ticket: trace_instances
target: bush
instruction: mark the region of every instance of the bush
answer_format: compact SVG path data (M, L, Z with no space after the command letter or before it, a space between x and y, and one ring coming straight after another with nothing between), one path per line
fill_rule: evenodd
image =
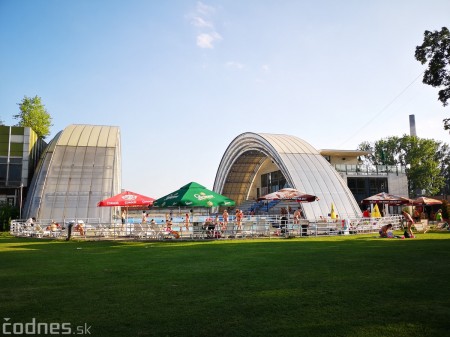
M11 219L15 219L19 217L19 209L10 205L6 203L2 203L1 205L0 203L0 231L9 231Z
M445 221L448 221L450 213L450 205L448 201L446 200L442 200L442 216Z

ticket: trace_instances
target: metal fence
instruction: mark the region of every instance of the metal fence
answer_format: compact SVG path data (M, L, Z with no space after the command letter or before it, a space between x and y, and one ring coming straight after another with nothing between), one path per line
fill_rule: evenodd
M371 233L377 233L383 225L392 224L394 230L402 227L402 216L394 215L389 217L375 218L350 218L337 220L324 218L313 220L302 219L296 222L292 217L280 216L246 216L240 222L233 216L226 224L221 217L214 219L208 216L198 216L187 228L182 218L175 218L169 227L162 218L148 223L142 223L137 219L129 219L124 225L120 222L101 223L99 219L64 219L59 224L49 219L39 219L32 223L26 220L11 220L10 233L18 237L28 237L62 239L67 239L69 225L72 225L72 236L77 239L92 240L109 240L122 239L145 240L203 240L259 238L277 238L323 236L340 235L353 235Z

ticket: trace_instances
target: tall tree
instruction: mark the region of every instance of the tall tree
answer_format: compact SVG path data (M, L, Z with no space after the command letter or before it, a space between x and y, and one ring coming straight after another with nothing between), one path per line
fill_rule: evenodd
M50 130L52 118L45 108L41 101L41 98L37 96L31 98L26 96L25 95L21 103L18 103L20 109L20 113L13 116L14 118L20 120L16 126L27 127L31 127L37 134L39 138L44 138L50 134Z
M373 156L374 151L373 147L371 143L367 141L364 141L358 145L357 150L368 152L370 154L361 156L360 159L364 165L373 165L375 159L374 158L374 154Z
M439 97L438 99L442 102L443 106L447 106L450 98L450 32L448 28L442 27L441 31L425 31L423 44L416 47L415 58L422 64L428 63L428 69L424 72L423 83L436 87L444 87L438 92ZM450 129L450 118L447 118L443 120L444 122L444 127L446 130Z
M445 143L440 146L438 152L437 150L436 156L440 164L440 168L441 174L444 178L445 182L445 184L442 189L441 188L440 194L445 195L449 195L450 193L450 146Z
M400 138L394 136L384 139L382 139L376 142L374 147L375 165L395 165L400 164L398 155L399 151L400 142Z
M425 139L406 135L402 138L400 146L401 152L400 156L407 167L407 173L410 196L414 197L424 191L426 195L434 195L438 193L445 184L444 178L441 174L441 171L439 165L439 161L436 155L441 144L431 139Z
M445 185L446 179L444 175L449 170L449 166L445 164L444 159L450 161L450 157L447 145L431 139L424 139L412 136L405 135L402 137L390 137L376 141L373 146L364 142L359 145L358 149L368 148L373 148L373 156L367 158L371 165L399 165L406 166L406 172L408 180L408 189L410 197L414 197L422 191L427 195L433 195L439 193Z

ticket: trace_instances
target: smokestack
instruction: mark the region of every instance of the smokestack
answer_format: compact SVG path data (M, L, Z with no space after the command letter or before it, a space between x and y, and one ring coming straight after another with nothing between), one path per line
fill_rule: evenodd
M411 115L409 115L410 132L410 136L418 137L417 136L415 122L415 115L413 114Z

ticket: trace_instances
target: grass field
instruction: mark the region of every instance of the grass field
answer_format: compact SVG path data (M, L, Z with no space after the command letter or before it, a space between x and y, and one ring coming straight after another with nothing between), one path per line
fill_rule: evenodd
M162 242L76 241L66 242L41 239L14 238L7 235L0 236L0 313L4 331L20 330L25 323L71 323L72 332L78 326L90 326L90 336L396 336L449 336L450 292L450 232L420 234L414 239L381 239L371 235L293 239L247 240L204 242Z

